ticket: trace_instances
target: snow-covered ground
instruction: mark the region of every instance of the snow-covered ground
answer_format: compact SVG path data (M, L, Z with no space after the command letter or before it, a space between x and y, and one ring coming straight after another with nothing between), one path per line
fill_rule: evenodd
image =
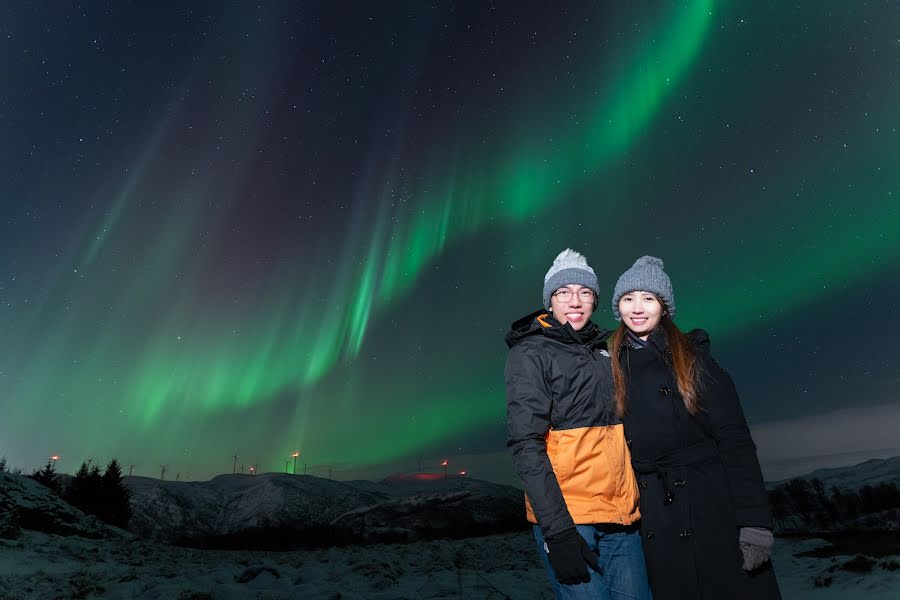
M367 600L449 598L493 599L508 598L529 600L552 598L543 567L539 564L532 537L529 532L479 538L285 552L217 551L177 548L134 539L93 540L27 531L19 541L0 540L0 600L70 598L152 598L237 600L250 599L363 599Z
M802 553L829 546L828 541L817 539L776 538L774 563L779 583L784 600L825 600L888 599L900 598L900 556L871 559L874 563L867 572L855 572L852 568L861 563L852 555L839 555L832 558L823 558L795 556Z
M24 477L0 473L0 535L8 539L0 539L0 600L93 598L228 599L415 599L444 598L529 600L553 597L529 531L470 538L420 541L438 522L439 532L465 535L465 524L481 523L486 531L508 520L504 513L512 506L518 516L522 492L474 480L428 482L415 479L339 483L287 476L226 477L204 484L134 482L138 509L156 511L146 522L178 520L181 525L219 521L216 515L235 512L252 497L258 514L277 515L316 501L293 518L314 519L316 506L337 506L337 500L361 499L362 504L335 518L330 513L322 517L339 532L353 532L352 540L389 538L372 536L388 527L400 527L420 542L346 546L283 552L240 550L232 551L203 550L170 546L103 524L73 508L40 484ZM840 548L823 539L777 538L774 561L784 600L880 598L900 598L900 554L895 531L873 531L827 534ZM900 469L898 460L862 463L857 473L834 470L823 474L835 485L879 481L895 476L884 464ZM289 521L272 521L273 532L282 532ZM895 517L880 522L896 523Z
M19 541L0 541L0 596L1 600L68 598L86 598L261 599L412 599L445 598L526 600L552 598L542 566L538 562L530 532L465 539L285 552L211 551L176 548L130 538L95 540L26 531ZM877 559L869 571L860 573L840 568L854 557L845 554L832 558L799 557L794 555L828 545L824 540L777 539L775 562L784 600L853 600L857 598L900 598L900 569L895 569L900 556Z

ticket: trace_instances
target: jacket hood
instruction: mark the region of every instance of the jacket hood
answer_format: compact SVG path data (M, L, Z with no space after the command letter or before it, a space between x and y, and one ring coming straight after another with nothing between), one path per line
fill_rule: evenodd
M601 329L590 320L583 329L577 332L568 324L561 324L545 309L540 309L513 322L505 338L506 343L510 349L530 336L541 335L565 343L582 344L587 345L605 340L610 332Z

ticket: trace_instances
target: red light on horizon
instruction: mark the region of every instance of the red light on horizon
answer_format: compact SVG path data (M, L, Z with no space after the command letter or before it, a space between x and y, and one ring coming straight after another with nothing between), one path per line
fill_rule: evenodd
M448 464L448 460L446 459L445 458L441 464L441 466L447 466Z
M460 471L459 475L464 476L466 475L466 471L464 470L462 471Z

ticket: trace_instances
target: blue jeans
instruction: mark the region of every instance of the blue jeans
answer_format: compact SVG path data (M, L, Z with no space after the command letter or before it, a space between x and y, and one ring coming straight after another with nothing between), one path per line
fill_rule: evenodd
M602 570L602 575L589 568L590 582L564 586L557 581L544 548L544 540L539 526L535 525L534 531L539 553L548 571L553 590L559 600L634 600L652 600L638 526L622 527L599 525L576 525L577 531L586 541L591 551L599 555L599 563Z

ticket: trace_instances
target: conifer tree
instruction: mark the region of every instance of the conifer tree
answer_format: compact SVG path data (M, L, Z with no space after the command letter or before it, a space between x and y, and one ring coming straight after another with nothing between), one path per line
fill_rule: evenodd
M51 458L42 469L31 474L31 478L54 491L54 492L59 493L59 488L56 475L55 465Z
M99 470L96 477L92 476L93 469L89 468L88 463L83 461L69 487L65 497L70 504L89 514L97 514L97 505L96 500L99 496Z
M113 458L101 475L100 466L95 464L89 467L87 463L82 463L71 484L66 495L67 501L84 512L95 516L105 522L126 529L131 516L130 499L131 493L124 483L120 463Z
M87 481L88 484L86 488L87 494L86 499L89 513L99 517L102 512L102 474L99 465L94 463L89 470Z
M0 473L6 472L7 468L7 461L5 456L3 456L0 460Z
M130 499L131 493L124 483L120 465L117 460L113 458L108 465L102 479L102 511L99 518L110 524L125 529L128 525L131 514Z
M82 462L80 466L72 480L69 484L64 495L66 501L77 508L81 508L81 499L84 493L84 487L88 472L88 468L86 462Z

